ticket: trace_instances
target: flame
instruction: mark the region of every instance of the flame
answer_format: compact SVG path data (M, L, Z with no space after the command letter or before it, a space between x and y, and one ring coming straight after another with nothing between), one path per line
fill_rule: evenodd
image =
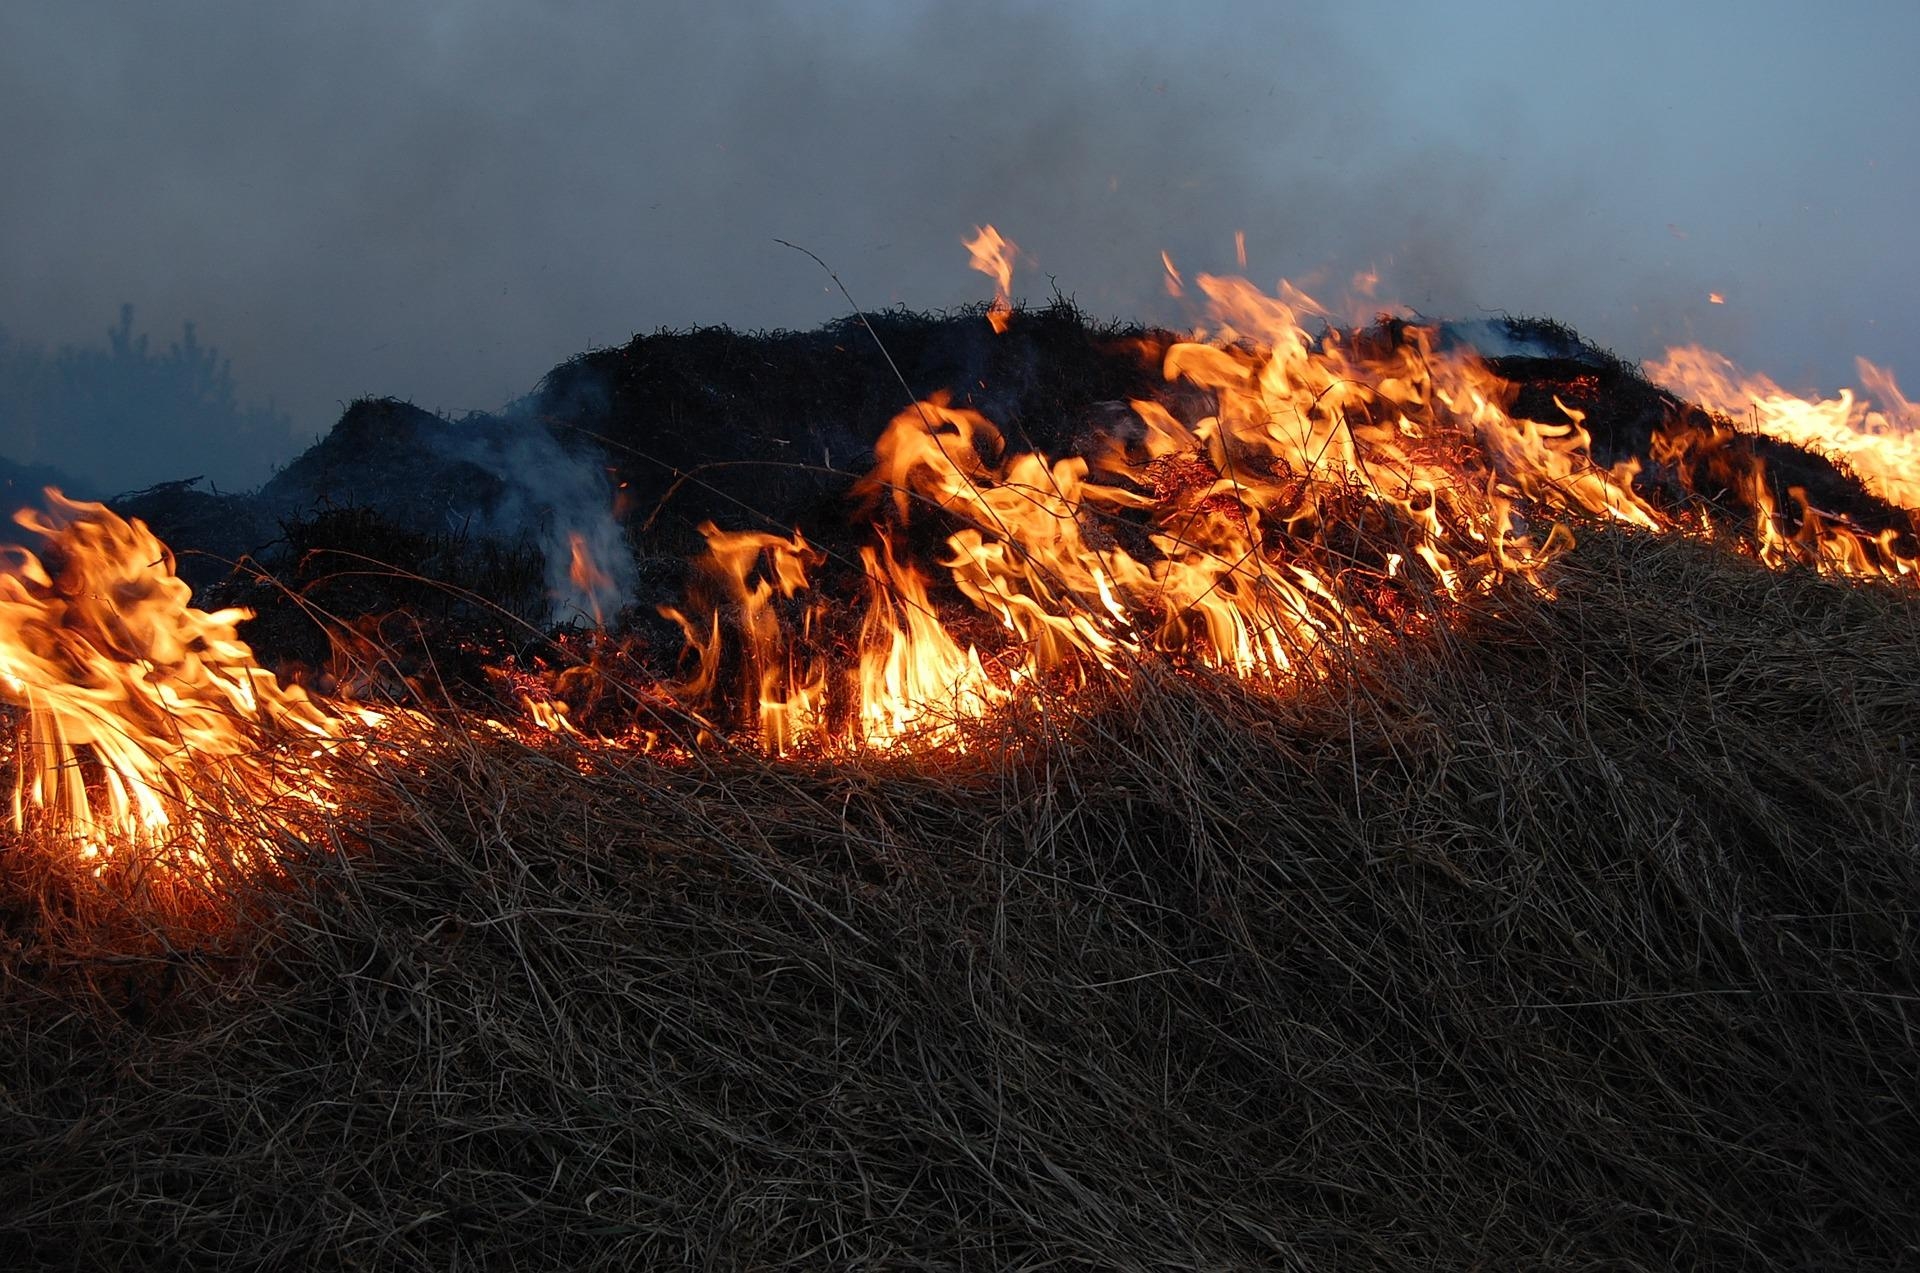
M800 538L702 527L708 543L694 605L665 611L683 628L692 668L677 690L695 708L734 716L775 752L803 745L885 747L963 742L963 723L1024 702L1018 688L1049 677L1126 677L1137 659L1160 655L1275 681L1322 674L1375 642L1430 624L1439 608L1512 577L1542 588L1541 569L1572 542L1557 516L1599 518L1651 530L1667 523L1633 488L1637 464L1597 467L1578 410L1549 425L1508 414L1514 390L1470 353L1436 354L1429 331L1406 324L1401 342L1366 347L1335 333L1309 338L1303 322L1320 307L1290 287L1269 298L1242 280L1198 276L1217 325L1213 340L1172 342L1159 352L1165 377L1204 392L1214 413L1188 423L1150 400L1132 403L1137 429L1090 454L1058 458L1010 449L992 421L939 395L896 415L876 446L876 465L855 492L877 516L875 545L861 551L862 623L850 635L811 594L809 571L825 561ZM901 557L898 546L919 520L936 511L947 524L941 577L930 577ZM993 656L943 623L935 589L1000 631ZM851 645L850 670L835 675L829 651Z
M686 635L693 671L678 691L696 709L734 715L768 747L966 745L964 723L1031 702L1023 688L1051 678L1125 678L1140 658L1166 657L1277 683L1320 676L1382 642L1444 622L1447 609L1508 579L1549 592L1544 568L1574 542L1568 522L1597 521L1668 533L1702 534L1700 515L1657 508L1636 485L1642 462L1595 463L1583 411L1554 398L1561 419L1545 423L1510 412L1518 391L1469 349L1437 350L1431 329L1393 319L1356 333L1305 328L1327 311L1287 283L1270 297L1243 280L1201 274L1195 281L1211 312L1212 330L1152 347L1166 379L1184 384L1211 412L1186 421L1152 400L1131 403L1135 423L1085 454L1056 458L1012 448L988 418L938 395L896 415L876 445L876 464L855 492L876 517L874 545L861 550L862 620L854 633L812 594L809 572L826 561L800 538L706 528L708 600L695 616L670 608ZM1914 567L1892 531L1870 533L1790 492L1797 507L1782 510L1757 456L1733 446L1731 432L1675 420L1655 438L1650 459L1714 477L1751 512L1750 549L1764 561L1869 577L1905 577ZM899 550L930 514L944 521L941 574L927 575ZM1885 491L1920 482L1920 465L1907 452L1889 458ZM1907 445L1879 416L1863 416L1882 450ZM941 617L959 612L999 630L961 636ZM1882 399L1911 410L1885 373L1865 367ZM1186 284L1163 252L1170 291ZM1840 439L1862 455L1857 427ZM742 686L730 700L722 668Z
M1845 462L1873 493L1902 509L1920 509L1920 410L1902 394L1892 374L1863 358L1857 360L1858 372L1880 407L1846 387L1830 400L1793 395L1764 375L1745 375L1730 359L1695 345L1670 349L1665 357L1645 367L1649 378L1738 423L1746 423L1759 432Z
M1168 295L1177 298L1184 294L1185 287L1183 278L1167 251L1163 250L1160 255L1164 273L1164 286Z
M711 736L739 733L774 755L829 749L967 749L983 738L972 723L1034 709L1043 687L1129 679L1144 659L1217 669L1282 689L1350 666L1391 642L1436 630L1503 581L1551 595L1548 566L1574 542L1570 524L1605 523L1665 533L1711 533L1703 514L1652 501L1637 459L1598 465L1582 410L1557 398L1552 421L1514 414L1519 391L1468 348L1442 347L1429 327L1388 317L1355 332L1327 326L1321 305L1286 283L1270 296L1240 278L1195 276L1212 324L1191 338L1139 341L1180 393L1131 403L1131 419L1069 456L1016 449L986 415L937 395L891 419L854 497L873 533L852 558L834 558L801 535L700 526L706 546L681 605L661 608L685 639L679 679L643 690ZM366 709L321 705L258 666L235 628L247 612L196 610L167 550L143 524L48 491L49 511L17 518L47 542L45 558L20 549L0 567L0 700L17 709L13 822L84 868L154 864L149 876L203 885L226 869L272 865L277 844L338 810L344 797L325 759L391 719ZM1848 390L1832 401L1801 400L1701 349L1679 349L1649 370L1661 381L1760 431L1843 458L1877 494L1905 508L1920 507L1916 411L1887 371L1859 364L1878 409ZM1811 506L1803 490L1778 491L1734 425L1680 412L1654 438L1648 459L1733 496L1751 517L1744 540L1760 560L1870 578L1914 575L1910 541ZM636 728L614 740L593 733L594 698L563 699L566 677L595 681L590 667L519 694L531 727L575 744L578 765L596 746L654 748L661 733ZM986 225L967 246L998 287L990 319L1005 331L1014 246ZM578 532L570 536L572 584L595 604L613 585ZM1170 288L1187 285L1163 253ZM474 727L520 736L489 718ZM826 599L858 589L852 607Z
M350 723L377 725L382 715L363 709L349 719L323 708L258 666L234 626L251 615L239 608L208 612L190 606L190 588L174 574L172 555L140 520L126 521L99 504L69 500L49 488L45 515L26 509L15 520L46 541L46 557L16 547L0 572L0 698L19 710L11 820L16 831L42 835L99 875L116 856L174 883L202 884L229 867L251 868L271 859L277 841L338 806L332 781L317 762L339 745Z
M1011 322L1011 303L1010 292L1014 258L1018 250L1016 245L1003 237L992 224L976 228L975 238L963 242L970 252L970 266L995 280L996 290L988 312L988 319L996 333L1004 333Z
M878 550L864 547L861 553L870 599L862 625L858 681L860 742L878 749L908 743L936 745L958 741L960 722L980 718L1008 696L1005 688L989 678L976 648L962 648L938 619L921 574L897 558L890 537L882 536Z
M615 585L611 577L596 564L589 550L586 536L577 530L568 535L570 556L569 578L576 591L586 599L596 627L605 627L601 597L614 593Z

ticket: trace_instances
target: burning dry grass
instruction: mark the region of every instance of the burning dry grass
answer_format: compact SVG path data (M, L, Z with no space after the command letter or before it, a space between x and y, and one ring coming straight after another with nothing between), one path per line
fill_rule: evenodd
M1460 629L1286 699L1216 676L1141 672L1123 689L1050 700L1028 735L954 759L595 758L484 740L383 770L364 793L365 851L295 863L287 886L236 902L244 920L218 940L113 939L18 907L7 920L0 1081L0 1227L29 1264L309 1267L1328 1267L1897 1268L1920 1263L1920 1075L1916 1071L1920 610L1910 592L1777 572L1690 542L1592 532L1556 570L1557 600L1496 591Z

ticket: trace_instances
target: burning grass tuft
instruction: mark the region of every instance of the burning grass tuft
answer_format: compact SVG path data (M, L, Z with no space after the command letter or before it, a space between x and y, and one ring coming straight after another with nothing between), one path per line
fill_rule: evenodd
M235 900L234 925L212 937L60 923L10 873L0 983L0 1222L17 1266L500 1267L1600 1267L1905 1268L1920 1262L1920 1065L1916 1065L1920 609L1910 592L1776 571L1690 541L1594 531L1556 569L1554 601L1514 587L1477 600L1466 623L1284 698L1214 675L1142 670L1122 686L1048 699L1017 735L934 761L899 754L780 761L737 750L670 759L476 738L362 775L358 850L291 861L285 877Z

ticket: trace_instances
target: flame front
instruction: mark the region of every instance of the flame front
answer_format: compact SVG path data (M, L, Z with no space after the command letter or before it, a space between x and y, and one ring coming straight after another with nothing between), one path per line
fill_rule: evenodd
M47 557L16 548L0 575L0 697L20 710L15 739L14 831L45 834L102 873L116 854L156 868L172 882L197 880L225 865L256 866L285 834L336 805L331 782L314 762L340 741L346 722L258 666L234 627L248 612L196 610L166 548L139 520L125 521L100 504L71 501L49 490L49 513L20 512L15 520L47 541ZM372 725L379 717L366 711L359 722Z
M1644 481L1641 459L1598 465L1582 411L1557 398L1551 423L1514 414L1519 392L1469 349L1439 347L1434 330L1391 320L1352 333L1328 324L1325 309L1288 284L1269 296L1242 280L1197 273L1191 283L1211 309L1211 335L1139 341L1173 389L1165 402L1140 400L1074 455L1014 449L990 419L941 395L913 404L890 421L853 496L872 534L851 556L834 557L801 536L700 526L706 545L683 604L663 609L685 638L679 678L653 690L711 735L741 734L774 755L816 749L968 749L980 736L973 723L1034 709L1046 688L1128 679L1146 658L1215 669L1281 687L1324 676L1397 640L1437 630L1502 581L1549 593L1547 570L1582 521L1697 536L1720 525L1671 487L1709 481L1752 517L1741 542L1764 562L1872 578L1914 578L1913 536L1900 526L1872 532L1787 490L1800 507L1782 509L1761 459L1731 425L1677 412L1654 437L1647 456L1666 484ZM0 698L18 709L13 827L50 838L97 871L129 859L185 880L272 860L275 845L341 803L325 757L384 718L367 710L323 707L258 666L234 627L246 612L196 610L167 550L141 523L49 492L51 512L19 519L48 542L46 558L21 549L0 574ZM1769 435L1838 456L1894 506L1920 508L1920 454L1913 408L1886 372L1861 364L1879 410L1848 392L1829 402L1802 401L1702 350L1675 350L1653 375ZM1013 246L988 225L969 243L974 265L995 277L994 328L1007 329ZM523 698L535 725L589 747L598 741L557 694ZM574 534L571 583L590 600L610 591L610 578ZM1170 287L1189 284L1163 256Z
M1573 542L1559 518L1597 518L1650 530L1672 524L1634 490L1637 463L1597 467L1578 410L1549 425L1508 414L1514 390L1470 353L1435 354L1428 331L1409 325L1397 343L1305 331L1318 305L1290 287L1270 298L1243 281L1202 275L1195 281L1214 311L1216 339L1174 342L1157 351L1165 377L1203 393L1213 412L1188 424L1154 401L1132 402L1134 421L1091 454L1057 458L1011 450L991 420L936 396L896 415L876 446L876 465L855 493L875 515L875 544L861 552L864 619L849 635L811 595L809 572L825 560L799 538L705 528L702 603L668 611L685 632L694 668L678 689L694 707L730 713L776 752L804 744L882 747L958 740L963 722L1024 701L1017 688L1050 677L1126 676L1139 658L1159 655L1267 680L1319 675L1383 638L1429 626L1445 607L1510 577L1543 588L1542 567ZM943 582L991 626L965 641L941 621L925 575L897 547L924 516L944 520ZM835 674L833 651L852 646L849 672ZM997 629L990 656L979 643Z
M1806 399L1790 393L1764 375L1743 375L1730 359L1697 346L1676 347L1646 368L1649 378L1729 419L1750 425L1759 432L1845 462L1875 494L1902 509L1920 509L1920 410L1902 394L1892 374L1863 358L1856 360L1861 380L1873 396L1871 401L1844 387L1833 399Z
M1194 280L1212 312L1212 336L1154 348L1165 377L1212 410L1184 423L1160 402L1132 402L1133 422L1087 454L1058 458L1011 450L992 421L941 396L917 403L891 420L857 496L875 513L874 545L861 550L862 623L852 634L811 594L810 572L826 560L800 538L706 528L705 603L678 611L695 668L678 689L684 703L730 717L776 752L803 746L964 745L964 723L1033 701L1020 687L1060 676L1125 678L1139 658L1163 657L1272 681L1319 676L1386 640L1444 623L1448 609L1506 579L1546 591L1545 566L1574 542L1568 522L1592 521L1696 535L1711 527L1700 511L1655 504L1638 486L1643 461L1596 464L1583 412L1554 398L1562 419L1548 424L1511 413L1518 391L1469 349L1436 350L1432 330L1388 322L1356 333L1306 331L1326 310L1286 283L1270 297L1243 280L1201 274ZM1805 501L1792 517L1779 508L1761 459L1679 415L1654 437L1647 460L1672 466L1683 484L1710 470L1751 514L1749 549L1764 561L1877 579L1912 574L1911 542L1893 529L1872 534ZM1889 500L1912 506L1920 477L1912 436L1853 403L1809 404L1769 391L1764 428L1790 440L1840 451ZM925 575L899 548L928 515L944 522L943 578ZM942 621L933 596L936 581L991 626L965 640ZM989 226L968 247L1005 293L1011 247ZM1715 406L1754 394L1692 382L1686 387ZM1910 411L1886 374L1868 367L1882 399ZM1187 283L1163 253L1169 291Z

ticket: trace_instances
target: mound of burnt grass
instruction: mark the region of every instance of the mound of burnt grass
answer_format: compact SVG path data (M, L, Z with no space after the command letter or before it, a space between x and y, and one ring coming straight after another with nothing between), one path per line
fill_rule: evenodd
M1113 404L1167 393L1157 358L1142 353L1164 338L1140 327L1095 322L1064 297L1043 308L1017 310L1006 333L995 334L980 307L935 315L898 309L842 320L809 332L740 332L725 328L666 330L636 337L623 347L590 352L552 371L524 407L560 437L589 437L605 447L621 493L621 508L639 552L684 557L701 549L700 522L786 533L799 526L813 542L853 542L866 528L847 498L851 485L872 467L874 444L890 420L918 399L943 394L956 405L981 411L1003 429L1011 446L1062 455Z
M963 756L777 761L721 750L683 761L531 750L486 732L373 774L350 819L359 850L295 863L290 885L243 899L244 922L218 938L115 937L15 904L0 957L0 1228L14 1267L1356 1268L1905 1269L1920 1263L1920 924L1920 602L1907 592L1776 571L1692 542L1593 533L1557 570L1555 599L1500 592L1433 643L1388 652L1292 696L1146 666L1118 689L1051 696L1031 718L999 722Z
M936 315L889 309L808 331L663 330L562 363L530 395L502 412L448 418L390 398L355 400L330 433L255 494L218 493L179 481L114 499L118 511L144 519L173 551L203 606L243 605L258 613L245 635L274 671L325 686L344 657L385 663L387 683L429 680L467 704L486 696L489 667L571 667L574 658L537 631L557 600L538 563L582 517L598 517L609 502L635 566L635 589L611 625L620 642L647 651L654 674L672 672L675 629L657 615L696 582L702 525L802 533L826 555L812 582L823 595L853 598L862 586L857 547L871 541L876 508L849 497L888 422L920 397L941 397L993 419L1010 449L1086 455L1139 429L1130 400L1153 399L1190 424L1217 410L1209 395L1160 373L1173 333L1089 319L1069 299L1015 312L1007 332L995 334L978 307ZM1913 515L1874 496L1840 463L1712 417L1646 381L1638 369L1549 319L1504 317L1424 326L1439 349L1476 348L1513 387L1512 413L1554 426L1582 412L1597 464L1639 459L1638 493L1675 516L1709 515L1723 533L1751 538L1759 521L1754 492L1764 482L1786 539L1799 535L1812 512L1914 553ZM936 559L960 521L922 505L898 542L911 559ZM1409 321L1386 317L1359 331L1320 334L1378 356L1416 337ZM1152 561L1147 521L1107 512L1099 528Z
M448 690L484 684L483 668L524 648L546 648L547 593L545 556L535 544L456 531L425 531L397 523L378 510L350 505L284 519L266 566L251 561L205 593L209 605L245 607L255 615L244 628L249 643L269 657L278 674L333 693L342 681L358 682L357 692L392 692L405 682L417 687L412 696L444 701Z

